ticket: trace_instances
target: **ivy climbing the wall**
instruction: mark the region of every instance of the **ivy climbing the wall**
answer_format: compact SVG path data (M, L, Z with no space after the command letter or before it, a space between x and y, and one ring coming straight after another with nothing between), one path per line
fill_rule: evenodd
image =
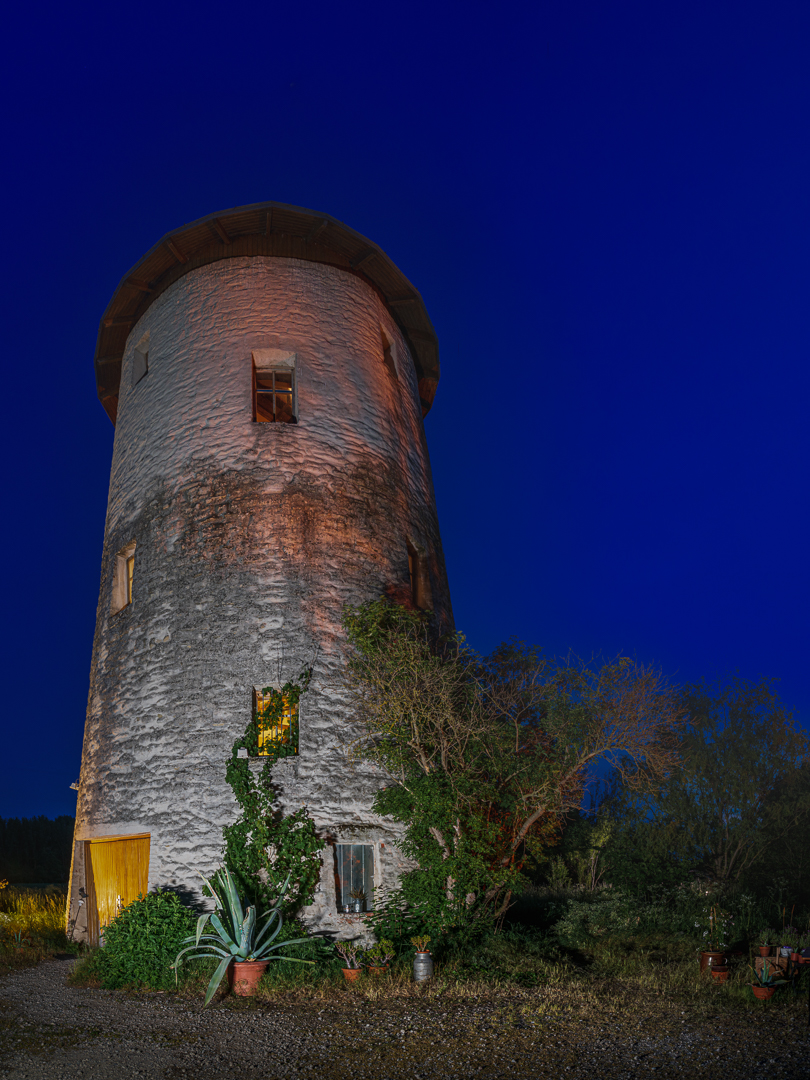
M223 828L224 862L236 880L240 893L268 906L272 905L289 874L290 880L283 908L287 915L313 900L315 887L320 877L321 859L320 852L326 842L316 835L314 823L304 807L286 816L275 805L272 771L278 760L297 754L299 700L311 681L311 669L305 669L296 682L289 682L280 688L266 687L261 691L261 709L254 707L250 723L244 735L235 741L226 770L226 776L242 812L235 823ZM256 774L251 770L250 759L259 757L260 751L264 764ZM285 738L268 738L268 732L282 732ZM249 757L238 757L239 749L246 749Z

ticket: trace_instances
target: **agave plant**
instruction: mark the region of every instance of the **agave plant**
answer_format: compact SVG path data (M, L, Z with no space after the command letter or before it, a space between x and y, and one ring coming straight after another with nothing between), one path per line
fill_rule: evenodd
M749 965L754 975L757 984L765 988L781 986L786 984L787 980L783 978L777 978L772 974L767 961L764 961L761 972L757 973L756 969ZM777 966L777 972L781 972Z
M184 955L195 949L201 950L186 959L206 959L212 956L220 957L220 961L209 983L203 1006L209 1004L232 961L254 961L281 960L311 964L315 962L279 954L277 950L309 940L303 937L273 944L283 925L281 909L290 878L285 881L273 906L257 918L255 906L251 905L244 909L232 877L226 867L222 867L212 877L211 881L200 875L215 901L215 911L201 915L197 923L196 934L185 939L182 944L191 943L179 953L172 966L176 971ZM267 921L257 930L258 922L267 916ZM204 933L209 922L214 933Z

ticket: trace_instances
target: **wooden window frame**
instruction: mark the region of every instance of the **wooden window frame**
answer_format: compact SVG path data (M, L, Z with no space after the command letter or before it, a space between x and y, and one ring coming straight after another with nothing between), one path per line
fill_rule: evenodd
M111 602L111 613L116 614L130 606L133 601L133 594L135 559L136 540L132 541L116 553L113 574L113 582Z
M374 887L375 845L366 843L334 842L334 872L336 904L338 913L345 914L344 907L351 902L350 892L355 888L361 887L365 892L364 911L374 911ZM348 876L346 872L347 864L349 869Z
M287 425L294 425L298 423L298 386L296 354L278 349L262 349L252 351L251 391L252 399L252 418L254 423L268 424L281 423ZM287 390L275 390L275 378L277 373L287 375L290 380L289 394L291 415L290 419L277 419L277 396L288 394ZM273 420L259 419L258 400L260 395L271 397ZM270 389L257 387L258 376L271 377L272 385Z

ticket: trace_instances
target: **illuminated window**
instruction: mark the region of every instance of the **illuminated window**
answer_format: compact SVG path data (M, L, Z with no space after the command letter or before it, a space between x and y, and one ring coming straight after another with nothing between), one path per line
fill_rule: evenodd
M338 911L343 913L360 912L373 910L373 845L355 844L335 844L335 882Z
M135 563L135 541L133 541L116 554L113 575L113 582L111 606L112 615L117 613L132 603Z
M298 753L298 708L289 704L286 698L282 698L282 706L280 716L275 711L275 704L279 698L279 692L272 687L266 687L262 689L254 688L254 709L258 718L258 752L260 756L269 756L272 752L272 744L289 744L294 753Z

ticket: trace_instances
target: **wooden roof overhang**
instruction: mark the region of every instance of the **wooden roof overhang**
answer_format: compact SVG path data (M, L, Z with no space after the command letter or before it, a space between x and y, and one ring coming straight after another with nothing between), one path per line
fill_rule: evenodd
M423 416L430 410L439 378L438 340L420 294L379 247L332 216L272 201L227 210L207 216L168 233L122 278L101 320L94 361L99 398L113 423L116 419L122 359L130 329L162 292L190 270L224 259L248 256L288 257L334 266L362 278L377 290L407 340L416 366Z

